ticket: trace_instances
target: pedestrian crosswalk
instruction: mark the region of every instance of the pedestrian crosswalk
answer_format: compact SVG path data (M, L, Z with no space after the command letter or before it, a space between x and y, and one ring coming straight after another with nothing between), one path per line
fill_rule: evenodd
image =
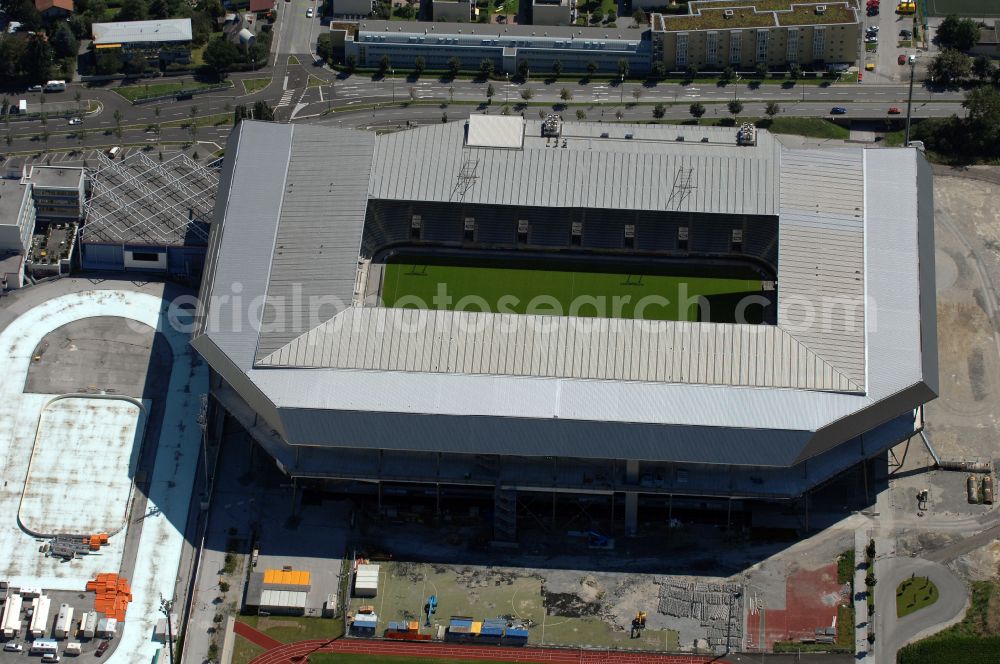
M286 90L282 95L281 99L275 107L278 108L289 105L295 93L295 90Z

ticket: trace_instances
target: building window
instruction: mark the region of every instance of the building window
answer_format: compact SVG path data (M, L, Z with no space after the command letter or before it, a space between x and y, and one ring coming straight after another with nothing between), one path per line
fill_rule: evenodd
M411 217L410 234L411 240L422 240L422 217L419 215L414 215Z
M686 67L688 64L688 33L678 33L676 37L676 65L679 67Z
M731 243L732 251L737 252L742 252L743 240L743 229L732 229L731 236Z
M730 32L730 46L729 61L730 65L738 65L741 61L741 47L742 39L741 32L737 31Z
M635 224L625 224L624 231L624 248L629 249L635 249Z
M718 63L718 33L714 32L709 32L706 36L706 64L710 66L716 66Z
M582 240L583 222L572 222L571 227L571 246L576 247L582 246Z
M798 29L789 29L787 32L787 40L786 59L789 64L793 64L798 62Z
M687 226L682 226L678 228L678 234L677 243L678 249L683 251L687 251L688 247L689 230Z
M825 30L821 27L816 27L813 31L813 60L824 60L825 44Z
M769 36L769 31L765 30L758 30L756 37L756 63L766 63L767 61L768 42Z
M464 240L467 242L474 242L476 239L476 223L474 217L466 217L464 220Z

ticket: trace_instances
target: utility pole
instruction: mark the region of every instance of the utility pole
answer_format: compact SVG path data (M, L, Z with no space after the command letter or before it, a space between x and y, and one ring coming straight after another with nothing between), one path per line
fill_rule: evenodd
M905 130L905 137L904 146L908 146L910 141L911 116L913 96L913 88L915 73L915 56L910 55L910 77L906 119Z
M509 105L509 94L510 78L510 74L506 73L505 97L505 106Z
M394 85L395 87L394 69L390 67L390 71L392 86L392 101L394 104L395 100L395 98Z
M620 75L620 105L623 105L624 83L624 74Z
M167 636L168 634L167 647L169 660L169 664L173 664L173 646L172 623L171 615L174 603L172 599L168 600L161 596L160 601L160 607L166 616Z

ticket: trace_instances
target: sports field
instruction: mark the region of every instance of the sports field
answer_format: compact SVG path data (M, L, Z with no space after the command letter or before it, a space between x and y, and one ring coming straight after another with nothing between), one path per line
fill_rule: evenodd
M407 262L386 264L383 277L381 296L383 306L507 313L660 320L731 322L737 303L743 296L761 293L761 280L738 278L725 278L508 268L504 267L474 267Z
M941 17L953 14L963 17L982 18L1000 17L1000 3L996 0L926 0L927 11L929 15Z

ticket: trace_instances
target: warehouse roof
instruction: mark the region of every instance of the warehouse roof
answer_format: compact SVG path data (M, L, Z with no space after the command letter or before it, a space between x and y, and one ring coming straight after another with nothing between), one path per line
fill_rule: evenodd
M92 27L94 45L140 43L177 42L190 41L192 37L191 18L181 18L179 19L166 19L101 23L94 23Z
M935 376L932 252L932 206L921 192L929 191L930 170L914 150L786 150L763 130L755 147L737 147L733 128L563 124L564 142L542 138L540 123L528 121L522 149L466 148L464 123L442 124L380 137L350 130L244 122L231 139L222 189L202 297L230 293L237 282L244 302L265 298L264 315L220 298L203 309L194 344L215 367L231 367L227 378L290 442L359 441L390 447L419 449L424 433L438 448L464 444L449 416L498 417L496 436L477 428L477 446L514 454L517 421L558 420L565 432L553 437L554 453L574 454L581 441L569 421L724 428L744 432L731 441L719 429L719 445L746 445L746 428L763 430L774 444L764 465L787 463L806 449L813 455L846 438L851 413L866 412L871 427L899 413L879 413L878 403L891 398L910 407L934 396ZM779 216L778 326L549 318L545 327L532 326L532 316L374 308L354 301L360 238L368 198L475 202L502 205L580 206L775 215ZM656 437L631 428L628 441L616 440L619 458L696 457L710 453L673 432L674 446L657 451ZM283 311L272 283L283 283L283 299L309 288L315 275L319 285L309 292L326 306ZM696 191L670 197L677 168L693 169ZM395 425L409 427L413 440L384 440ZM778 445L778 430L801 432ZM408 424L407 415L439 416ZM344 267L344 275L328 275L332 266ZM322 152L336 166L322 169Z

